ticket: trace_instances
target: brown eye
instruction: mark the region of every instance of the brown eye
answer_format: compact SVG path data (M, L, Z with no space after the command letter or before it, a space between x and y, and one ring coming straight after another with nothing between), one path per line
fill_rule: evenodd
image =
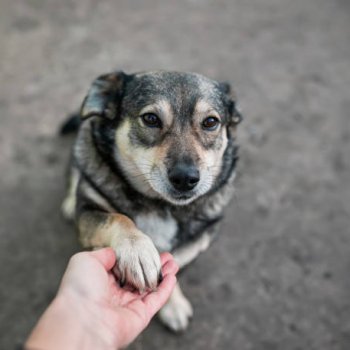
M159 118L159 117L152 113L146 113L141 116L142 119L144 124L149 127L154 128L161 128L162 124L160 119Z
M217 129L220 123L219 119L215 117L209 116L211 117L207 117L202 123L203 130L204 129L209 131L213 131Z

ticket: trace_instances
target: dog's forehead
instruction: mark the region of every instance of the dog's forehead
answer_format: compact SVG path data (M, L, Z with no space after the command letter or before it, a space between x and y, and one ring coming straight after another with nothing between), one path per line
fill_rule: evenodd
M223 108L223 103L222 92L219 88L219 83L196 73L185 73L177 72L159 71L155 72L139 73L132 76L126 89L125 97L129 105L131 104L137 108L141 108L148 104L157 103L160 99L168 101L176 112L185 108L193 110L197 101L206 101L215 108L219 109Z

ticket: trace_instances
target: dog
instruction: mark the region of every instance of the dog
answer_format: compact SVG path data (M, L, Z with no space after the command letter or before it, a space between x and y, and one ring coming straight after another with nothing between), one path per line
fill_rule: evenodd
M113 247L119 263L115 272L121 285L127 283L141 291L148 289L154 290L162 278L159 252L170 251L181 268L187 265L209 246L216 235L223 212L233 194L233 184L237 160L236 129L242 118L229 84L215 81L198 74L166 71L145 72L129 74L120 71L100 76L92 84L82 104L78 122L76 116L68 122L63 129L79 127L70 164L67 196L61 207L66 218L75 220L79 233L80 242L84 248ZM168 302L159 312L160 319L167 327L176 332L186 329L193 314L192 306L177 284Z

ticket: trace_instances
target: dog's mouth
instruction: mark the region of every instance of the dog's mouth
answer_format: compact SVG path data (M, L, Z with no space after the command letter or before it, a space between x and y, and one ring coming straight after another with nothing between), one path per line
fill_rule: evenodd
M190 199L195 195L194 191L185 192L179 192L175 190L172 190L171 192L170 190L170 194L175 200L186 201Z
M174 188L168 181L161 180L159 181L152 181L151 187L157 192L159 196L168 202L175 205L186 205L190 203L197 198L199 194L197 190L198 189L194 189L186 191L180 191Z
M168 191L167 193L163 193L161 194L164 199L173 204L178 205L186 205L190 203L198 197L198 195L192 191L190 192L192 193L179 193L172 191Z

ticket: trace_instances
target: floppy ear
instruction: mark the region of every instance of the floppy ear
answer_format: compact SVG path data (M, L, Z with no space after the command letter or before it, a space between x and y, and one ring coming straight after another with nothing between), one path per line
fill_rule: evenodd
M93 116L99 116L106 119L113 120L118 114L118 109L121 98L124 85L127 75L122 72L114 72L109 74L103 75L94 80L82 104L80 114L82 119L86 119Z
M219 88L226 96L227 97L228 111L230 115L232 125L234 126L240 123L243 119L242 115L241 114L237 109L236 104L236 97L234 93L231 88L231 85L227 82L220 82L219 84Z

